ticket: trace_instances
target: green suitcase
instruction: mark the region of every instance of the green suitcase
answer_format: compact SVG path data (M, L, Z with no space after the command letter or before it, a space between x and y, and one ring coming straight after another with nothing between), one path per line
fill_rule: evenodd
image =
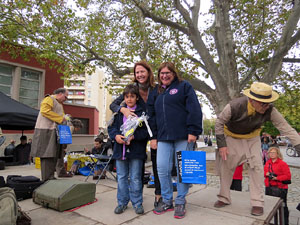
M96 187L95 183L91 183L74 180L61 179L57 180L50 180L46 182L42 185L35 189L33 193L33 202L34 202L47 208L51 208L59 211L63 211L83 205L87 203L93 202L95 199Z

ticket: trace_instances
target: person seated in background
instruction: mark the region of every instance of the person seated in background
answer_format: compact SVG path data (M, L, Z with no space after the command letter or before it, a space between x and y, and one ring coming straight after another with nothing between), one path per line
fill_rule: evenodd
M95 155L96 154L101 154L103 150L104 145L103 144L103 140L102 140L99 138L95 138L94 143L94 147L90 150L89 150L86 148L84 148L85 154L89 155L91 154Z
M27 143L27 136L23 135L20 138L21 143L18 145L16 147L14 151L15 151L16 158L16 162L21 165L29 164L30 162L30 157L31 145Z
M13 156L14 158L13 162L14 161L16 161L15 148L15 140L11 139L13 140L10 140L10 144L5 147L4 154L6 156Z
M5 135L4 137L3 135L1 127L0 128L0 146L3 144L6 139Z
M94 141L94 147L90 150L89 150L86 148L84 148L85 154L90 155L98 155L103 154L101 155L106 155L107 151L108 150L104 151L103 152L105 145L103 144L103 140L97 137ZM102 169L97 167L96 166L96 171L95 169L93 179L96 180L98 179L100 174L102 173ZM104 171L104 172L100 178L101 179L105 179L105 172L107 171Z

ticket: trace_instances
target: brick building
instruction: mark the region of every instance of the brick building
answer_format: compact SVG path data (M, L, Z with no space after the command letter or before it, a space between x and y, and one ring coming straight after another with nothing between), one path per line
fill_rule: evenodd
M34 108L39 109L40 102L41 102L46 94L52 94L55 89L65 86L62 78L63 74L59 73L56 69L50 67L48 63L41 64L33 57L29 57L29 59L24 60L21 56L15 57L11 56L8 52L2 51L0 54L0 91L20 102ZM84 129L80 131L81 134L92 135L98 135L99 114L98 109L92 106L79 105L66 103L64 106L65 113L70 114L75 118L81 119L85 125ZM2 131L5 133L19 133L16 131ZM2 43L2 48L3 49L4 44Z

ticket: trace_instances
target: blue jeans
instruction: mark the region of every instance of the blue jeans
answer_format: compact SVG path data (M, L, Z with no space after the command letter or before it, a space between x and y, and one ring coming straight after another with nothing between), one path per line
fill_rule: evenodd
M177 174L177 196L175 200L175 204L185 204L185 197L188 192L190 184L181 183L179 182L178 173L177 162L177 158L175 152L179 151L190 150L186 148L191 144L187 145L187 140L180 140L176 141L158 141L157 158L157 166L158 174L161 186L161 193L163 200L167 204L172 204L173 196L173 188L172 179L171 173L173 165L173 158L175 157L176 162Z
M116 160L116 166L118 185L117 195L118 205L124 205L124 206L128 204L129 200L132 202L133 207L138 207L136 206L142 205L143 201L142 190L142 182L141 178L142 174L142 166L144 161L140 159L127 159L125 160Z

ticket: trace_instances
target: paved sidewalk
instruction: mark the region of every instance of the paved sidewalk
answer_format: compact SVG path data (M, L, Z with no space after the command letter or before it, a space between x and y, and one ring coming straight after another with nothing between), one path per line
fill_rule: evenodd
M272 210L272 206L278 201L277 198L266 196L265 214L260 217L250 216L249 192L232 192L233 204L222 209L216 209L212 206L216 199L218 188L209 187L212 180L208 179L208 186L204 185L193 185L187 197L187 213L185 218L180 220L173 217L173 212L168 212L160 216L153 214L154 189L144 187L144 204L145 214L141 215L136 215L130 203L127 210L123 214L117 215L112 212L116 206L117 183L110 179L100 180L96 188L96 197L98 201L90 205L78 209L73 212L60 212L50 209L46 209L36 204L30 199L18 202L22 209L27 212L32 219L32 225L71 225L85 225L116 224L170 224L174 225L179 224L191 224L214 225L220 224L225 225L243 225L262 224L266 218L268 213ZM21 166L7 167L1 171L1 175L5 177L8 175L32 175L40 177L40 170L34 168L34 165ZM299 220L300 214L295 216L298 221L289 224L296 225L300 225ZM75 176L70 179L85 180L84 176ZM95 182L90 177L89 182Z
M300 225L300 212L296 208L298 204L299 202L300 204L300 168L293 168L293 167L289 169L291 169L292 177L292 184L289 185L289 187L287 199L287 204L290 212L289 219L290 225ZM212 174L208 174L207 177L207 182L210 187L213 187L219 189L220 185L219 180L219 176ZM242 186L243 192L245 192L249 193L249 179L248 175L243 177ZM245 199L248 201L249 197L248 199Z
M300 225L300 212L296 208L297 206L300 202L300 157L290 157L286 155L286 146L280 146L280 149L283 156L284 161L289 165L292 176L292 182L289 186L287 200L287 202L290 213L289 217L290 221L290 225ZM213 174L208 174L207 182L210 187L220 188L219 187L219 177ZM206 158L206 160L210 160L214 161L215 160L215 156L214 147L205 147L205 148L200 144L201 147L207 151ZM249 192L249 178L248 176L244 176L242 181L243 191L248 192Z

